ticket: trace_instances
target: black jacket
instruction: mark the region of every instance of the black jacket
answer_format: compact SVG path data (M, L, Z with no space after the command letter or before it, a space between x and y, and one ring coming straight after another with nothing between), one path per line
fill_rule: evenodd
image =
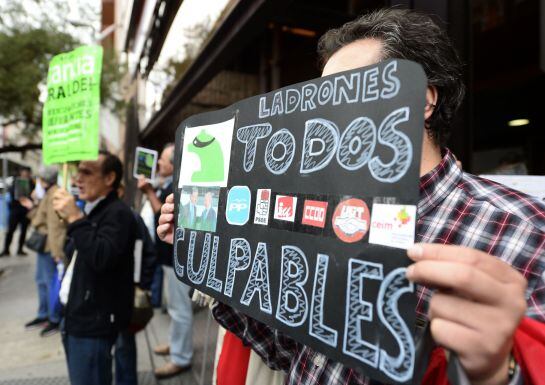
M93 209L89 215L69 225L67 231L71 245L78 253L74 267L68 300L65 309L65 329L68 334L81 337L102 337L113 336L117 331L125 329L129 324L133 307L134 295L133 273L134 265L134 245L138 230L135 218L129 207L119 200L115 192L111 193ZM68 254L72 258L74 253Z
M162 241L156 237L156 246L158 262L163 265L173 267L173 245L169 244ZM173 184L172 182L162 190L159 196L160 203L165 203L166 199L173 191ZM160 212L155 214L155 228L157 228L160 216Z

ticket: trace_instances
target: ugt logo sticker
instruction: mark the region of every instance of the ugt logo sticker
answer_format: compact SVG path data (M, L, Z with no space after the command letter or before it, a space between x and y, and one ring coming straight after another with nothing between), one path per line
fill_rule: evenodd
M305 200L303 212L302 224L321 228L325 227L326 216L328 204L328 202L319 201L311 200Z
M333 229L338 238L347 243L353 243L363 239L369 228L370 216L368 208L365 202L360 199L352 198L340 202L336 208L332 218L332 223Z
M274 215L274 219L292 222L294 222L295 217L295 213L297 202L297 197L278 195L276 197L276 201Z
M247 186L234 186L229 190L226 207L226 219L229 224L241 226L247 223L249 219L251 200L251 192Z
M257 190L254 221L255 224L268 225L270 205L270 201L271 191L270 189L259 189Z

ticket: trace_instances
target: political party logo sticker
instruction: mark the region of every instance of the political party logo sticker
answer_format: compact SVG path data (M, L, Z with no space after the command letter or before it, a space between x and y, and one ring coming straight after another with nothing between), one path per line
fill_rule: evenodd
M399 248L406 249L414 244L415 230L416 206L412 205L405 205L373 204L373 210L371 218L371 222L369 239L369 243Z
M271 189L259 189L257 190L254 220L254 224L268 225L270 206Z
M370 216L368 208L365 202L360 199L352 198L340 202L335 209L332 219L332 223L333 229L338 238L343 241L349 243L353 243L361 240L366 234L369 228L369 222Z
M321 228L325 228L326 217L328 202L319 201L311 200L305 200L304 205L303 211L302 224Z
M288 196L280 195L276 195L276 201L274 215L274 219L292 222L294 222L297 202L297 197Z
M241 226L247 223L249 219L251 200L251 194L250 189L246 186L233 186L228 193L226 208L226 219L229 224Z
M226 187L228 177L233 133L235 118L220 123L194 127L186 127L184 137L180 170L180 176L177 187L181 188L186 185L199 186L211 186Z

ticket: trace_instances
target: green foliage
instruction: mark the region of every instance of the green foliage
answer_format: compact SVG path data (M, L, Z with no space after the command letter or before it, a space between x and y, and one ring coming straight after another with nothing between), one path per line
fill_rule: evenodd
M76 36L97 32L95 24L100 21L100 15L86 2L79 4L79 13L87 22L78 22L68 19L69 8L65 0L27 1L26 9L20 0L4 0L0 6L0 124L5 126L11 123L18 123L23 129L22 134L29 139L35 139L41 129L42 104L40 100L41 89L45 89L49 62L54 55L71 50L82 44ZM126 72L125 67L121 65L118 58L111 49L105 49L101 82L101 102L122 119L126 105L121 95L121 84ZM28 9L28 3L32 9L31 13Z
M49 61L51 57L61 52L72 49L76 44L73 38L65 33L37 28L28 30L12 29L8 31L0 31L0 115L6 122L23 122L25 135L32 136L41 125L41 112L42 106L39 100L40 93L39 84L45 84Z

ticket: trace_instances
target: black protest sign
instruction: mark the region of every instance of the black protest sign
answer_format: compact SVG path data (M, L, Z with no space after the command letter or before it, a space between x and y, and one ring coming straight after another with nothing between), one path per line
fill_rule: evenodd
M413 377L415 359L414 324L416 303L413 284L405 278L405 268L410 264L405 249L413 243L419 192L419 171L427 80L421 66L405 60L392 60L380 64L319 78L241 101L222 110L194 116L182 122L176 134L175 181L176 221L174 262L176 274L180 280L260 321L280 330L300 342L377 380L393 383L408 383Z

